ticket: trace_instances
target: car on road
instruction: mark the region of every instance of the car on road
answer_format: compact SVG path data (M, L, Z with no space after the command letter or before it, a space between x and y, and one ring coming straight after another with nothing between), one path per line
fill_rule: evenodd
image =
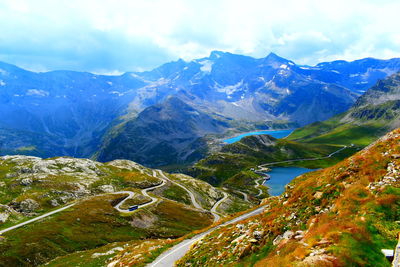
M134 205L130 207L129 206L128 210L131 211L137 210L139 206L138 205Z

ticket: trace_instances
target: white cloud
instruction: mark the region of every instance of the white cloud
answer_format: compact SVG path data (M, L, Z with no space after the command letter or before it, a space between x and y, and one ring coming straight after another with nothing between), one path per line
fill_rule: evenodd
M246 1L238 0L121 0L117 1L101 0L2 0L0 4L0 24L2 28L0 35L0 59L23 65L42 65L42 69L67 68L86 70L123 71L153 67L168 60L174 60L180 57L188 60L208 55L211 50L222 50L262 57L272 51L282 56L304 64L314 64L320 61L339 59L351 60L368 56L383 58L400 56L400 38L398 14L400 4L399 0L351 0L338 0L334 1L322 0L250 0Z

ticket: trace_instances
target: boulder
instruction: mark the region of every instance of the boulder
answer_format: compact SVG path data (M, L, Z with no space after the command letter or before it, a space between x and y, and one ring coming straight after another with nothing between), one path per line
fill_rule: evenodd
M26 179L22 179L20 182L21 185L27 186L31 184L32 184L33 180L30 178L24 178Z
M9 213L7 212L2 212L4 213L0 213L0 223L5 223L9 217Z
M21 201L18 206L18 210L25 213L29 213L34 211L40 207L40 206L35 200L31 199L26 199L22 201Z
M111 185L101 185L103 186L99 186L99 190L105 193L111 193L115 191L114 187Z

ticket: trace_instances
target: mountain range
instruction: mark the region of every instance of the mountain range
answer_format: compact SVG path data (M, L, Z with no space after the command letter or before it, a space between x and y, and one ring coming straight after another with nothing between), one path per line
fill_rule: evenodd
M384 79L379 81L357 100L355 104L347 111L331 118L325 121L313 123L297 130L288 139L309 143L328 144L348 144L352 143L361 146L366 146L384 134L400 126L400 74L396 73Z
M0 63L0 154L25 154L46 157L65 155L80 157L92 157L104 161L120 158L130 159L152 166L159 166L196 161L204 155L206 135L223 133L230 129L240 128L241 123L266 124L277 121L296 124L300 126L327 119L346 110L353 105L358 97L379 80L400 70L400 59L381 60L369 58L349 62L337 61L322 63L312 66L298 65L273 53L259 59L214 50L208 57L187 62L182 60L165 64L153 70L144 72L128 72L118 76L98 75L84 72L58 71L39 73L31 72L6 63Z

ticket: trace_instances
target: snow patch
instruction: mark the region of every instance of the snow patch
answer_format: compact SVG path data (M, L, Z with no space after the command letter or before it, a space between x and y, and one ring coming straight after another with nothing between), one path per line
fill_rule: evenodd
M361 75L358 73L354 74L350 74L349 77L352 78L359 76Z
M2 80L0 80L0 86L5 86L7 84Z
M123 96L124 94L118 91L112 91L108 93L113 94L114 94L118 96Z
M336 70L332 70L330 71L338 74L340 74L340 72Z
M49 96L49 92L43 90L33 89L29 89L26 94L28 96L34 96L45 97Z
M289 72L288 71L284 69L280 69L277 73L278 75L287 76L289 75Z
M243 85L243 80L242 80L236 84L223 87L216 87L217 92L226 93L227 96L228 94L228 98L232 98L230 96L234 93L241 89L241 88Z
M8 75L8 72L2 69L0 69L0 74L6 76L4 75Z
M212 67L214 63L213 61L209 60L205 60L197 62L202 65L200 68L201 71L209 73L212 71Z
M107 85L108 83L111 87L113 84L111 81L107 81Z
M284 64L280 65L280 68L284 69L288 69L289 68L288 65Z

